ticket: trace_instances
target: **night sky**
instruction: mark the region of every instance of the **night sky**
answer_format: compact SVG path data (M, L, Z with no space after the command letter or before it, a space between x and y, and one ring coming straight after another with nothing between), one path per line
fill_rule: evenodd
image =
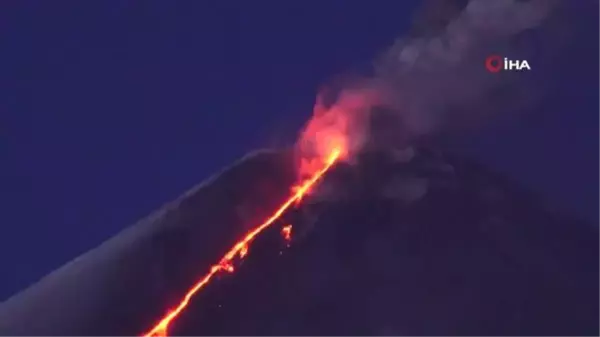
M47 273L97 245L252 149L292 143L301 125L309 118L317 91L323 83L345 71L368 65L371 59L409 28L416 1L380 1L376 7L369 1L305 2L304 7L285 2L237 2L237 6L215 5L216 1L145 2L133 1L75 1L43 2L15 1L2 4L0 19L0 105L2 228L0 239L0 300L38 280ZM569 53L571 62L555 71L552 99L545 102L535 116L507 125L493 126L464 146L471 155L544 195L550 202L598 226L598 35L596 22Z

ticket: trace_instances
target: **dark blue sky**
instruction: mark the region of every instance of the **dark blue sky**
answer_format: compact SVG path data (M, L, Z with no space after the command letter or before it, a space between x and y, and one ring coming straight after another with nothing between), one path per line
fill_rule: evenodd
M0 116L2 137L2 233L0 237L0 265L3 271L0 283L0 300L6 297L83 252L95 246L253 148L290 142L303 122L310 116L316 92L323 82L344 71L365 64L408 27L416 1L398 1L392 6L382 1L378 8L365 2L336 1L295 7L285 2L261 2L264 6L251 5L225 6L206 1L148 3L136 1L85 1L35 2L21 1L3 5L0 18L1 66ZM596 220L598 200L598 42L597 25L587 36L582 36L581 51L574 51L575 65L557 74L555 101L546 103L544 117L496 128L472 144L475 155L583 217Z

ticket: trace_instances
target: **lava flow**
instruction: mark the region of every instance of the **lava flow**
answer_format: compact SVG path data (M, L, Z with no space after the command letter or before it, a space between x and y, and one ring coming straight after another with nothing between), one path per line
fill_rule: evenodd
M143 334L143 336L167 336L170 323L182 313L188 305L193 296L206 286L219 271L234 272L233 262L236 257L243 258L248 254L248 246L254 238L277 220L284 212L303 198L309 191L335 163L339 160L343 153L341 148L335 148L326 159L322 165L321 169L316 171L310 178L294 188L293 193L267 220L249 232L240 240L223 256L219 262L211 267L208 273L190 288L177 306L169 311L149 332ZM287 225L282 231L287 240L291 234L291 226Z

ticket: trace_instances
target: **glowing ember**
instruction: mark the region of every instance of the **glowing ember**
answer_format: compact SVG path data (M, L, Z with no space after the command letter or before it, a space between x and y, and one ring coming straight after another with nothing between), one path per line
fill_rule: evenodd
M282 227L281 232L282 235L284 239L288 242L292 241L291 240L292 230L292 225L290 224L287 225Z
M188 305L193 296L206 286L216 274L222 271L233 273L234 269L233 263L236 257L244 258L248 252L248 245L252 242L254 238L272 224L288 209L302 199L309 191L322 177L340 158L343 153L343 148L333 148L329 155L321 163L321 168L314 171L311 177L295 188L293 190L293 194L263 223L256 227L248 233L231 248L221 259L218 263L211 267L209 272L190 288L177 306L169 311L153 328L142 336L167 336L170 323L181 314ZM291 226L289 225L283 228L290 228L285 230L291 237Z

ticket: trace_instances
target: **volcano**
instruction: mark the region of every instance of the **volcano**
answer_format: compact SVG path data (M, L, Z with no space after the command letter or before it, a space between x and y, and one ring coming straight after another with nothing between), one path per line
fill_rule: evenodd
M522 186L469 160L424 147L409 147L393 151L367 150L351 163L339 163L299 206L285 214L278 224L256 239L234 274L221 275L194 298L170 327L169 335L598 335L598 228L556 211ZM257 152L246 157L97 248L80 257L0 305L0 334L10 335L139 335L156 323L237 239L267 216L286 195L294 181L294 157L290 150ZM291 243L281 239L280 227L292 224Z

